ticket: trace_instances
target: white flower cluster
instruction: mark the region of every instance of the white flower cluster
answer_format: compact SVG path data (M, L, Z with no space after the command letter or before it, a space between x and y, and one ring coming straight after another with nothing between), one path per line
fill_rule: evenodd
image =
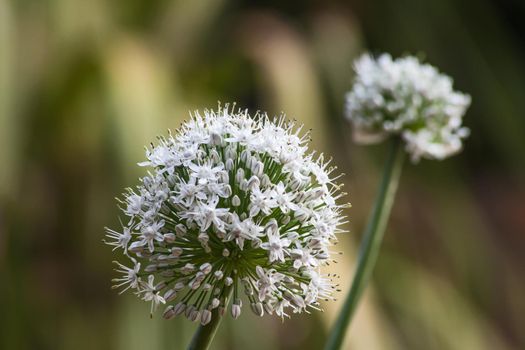
M462 147L462 139L469 135L469 130L461 126L463 116L470 103L470 96L453 90L452 78L442 74L434 67L428 64L421 64L416 57L406 57L393 60L389 54L383 54L376 59L365 53L354 64L356 75L353 87L346 97L346 113L354 128L354 140L359 143L371 143L380 142L390 134L399 134L405 141L407 150L411 155L413 162L423 157L433 159L443 159L460 151Z
M234 112L227 107L205 112L203 117L197 111L175 136L161 137L158 144L147 151L147 161L139 164L153 169L135 190L129 189L122 201L122 211L129 218L121 230L107 229L108 244L122 250L131 261L131 267L117 262L122 277L114 279L115 286L125 290L132 289L145 300L152 302L152 311L160 304L167 304L163 317L168 319L183 313L191 320L204 325L211 321L213 309L222 316L226 310L229 297L234 296L230 314L237 319L243 304L239 294L243 291L253 311L260 316L266 313L285 317L290 310L296 313L319 307L319 299L331 299L335 287L332 276L321 273L320 268L330 261L330 247L335 241L344 218L341 214L342 205L336 204L336 200L343 195L331 174L334 169L324 158L307 152L307 137L282 116L273 122L263 113L251 118L247 111Z

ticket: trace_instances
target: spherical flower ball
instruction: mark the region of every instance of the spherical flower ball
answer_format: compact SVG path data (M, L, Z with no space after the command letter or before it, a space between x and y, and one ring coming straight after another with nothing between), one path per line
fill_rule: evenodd
M428 64L422 64L417 58L409 56L393 60L389 54L382 54L376 59L368 54L364 54L354 62L354 68L356 73L352 90L346 95L346 114L353 126L353 138L358 143L375 143L383 140L390 135L400 135L406 144L406 149L411 155L413 162L422 158L443 159L460 151L462 147L462 139L469 135L469 130L462 126L462 119L471 101L470 96L453 90L453 82L450 77L440 73L436 68Z
M275 314L282 317L319 308L319 299L332 299L336 287L333 277L322 272L321 268L331 261L331 247L336 241L336 234L343 231L340 227L345 221L342 211L343 206L336 203L343 194L333 174L334 168L323 156L307 152L308 135L282 116L272 121L266 114L258 113L252 117L245 111L234 111L227 106L214 111L195 112L190 120L183 124L176 134L160 137L158 143L146 151L147 161L138 164L151 169L135 189L128 189L121 200L121 208L126 218L121 230L107 229L107 243L122 252L128 261L124 263L116 262L121 277L114 279L115 286L123 291L130 290L151 304L151 313L160 304L165 304L164 318L169 319L180 314L206 325L215 314L222 316L228 308L235 319L240 315L242 306L246 304L258 315Z

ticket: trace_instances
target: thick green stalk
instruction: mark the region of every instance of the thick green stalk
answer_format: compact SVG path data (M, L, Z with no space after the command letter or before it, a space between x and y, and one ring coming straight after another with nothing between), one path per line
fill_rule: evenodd
M194 335L190 344L187 349L190 350L207 350L210 346L213 339L218 329L223 318L218 314L218 310L217 308L212 311L212 317L211 322L204 326L200 325ZM226 299L225 306L227 308L230 299L234 288L230 288L228 296Z
M401 172L404 156L404 152L400 138L396 138L392 140L390 152L386 161L384 168L383 176L371 216L365 229L362 242L359 249L358 261L352 285L344 304L334 325L326 345L325 350L337 350L341 348L347 329L354 314L360 298L370 278L377 259L386 226L394 200Z

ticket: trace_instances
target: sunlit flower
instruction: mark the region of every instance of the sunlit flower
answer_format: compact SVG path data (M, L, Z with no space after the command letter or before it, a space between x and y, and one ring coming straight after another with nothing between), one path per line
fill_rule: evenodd
M177 134L159 138L159 142L146 152L147 160L138 165L151 167L152 171L142 178L140 185L124 194L122 210L128 222L120 231L107 229L108 244L122 251L132 262L131 268L117 262L119 271L123 276L114 280L116 287L135 290L136 294L150 303L152 312L161 304L168 304L163 314L166 320L183 313L191 320L206 324L212 320L212 310L218 308L220 316L226 311L227 299L232 294L230 313L235 318L240 316L243 303L240 295L243 291L253 312L260 316L266 313L288 316L288 309L295 313L319 308L319 299L331 299L335 287L331 277L323 274L320 269L329 261L331 247L344 221L341 211L344 205L335 204L342 195L332 173L334 168L320 156L314 159L305 146L309 135L304 135L282 116L272 122L265 113L250 117L246 111L234 112L227 107L201 114L196 112L190 120L182 125Z
M434 67L428 64L423 64L415 57L404 57L393 60L389 54L383 54L376 59L367 54L365 54L356 60L354 67L356 74L353 87L346 97L346 115L353 125L354 140L359 143L377 143L392 134L400 135L406 144L406 149L411 155L413 161L418 161L421 157L433 159L443 159L460 151L462 147L462 139L468 136L469 130L462 126L462 118L471 101L470 96L453 90L453 83L451 78L441 73Z

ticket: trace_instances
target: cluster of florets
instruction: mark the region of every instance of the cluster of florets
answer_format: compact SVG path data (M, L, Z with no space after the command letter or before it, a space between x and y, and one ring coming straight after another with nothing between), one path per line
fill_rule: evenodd
M346 96L346 113L353 125L354 140L359 143L378 143L391 134L398 134L405 140L407 150L415 161L422 157L433 159L443 159L462 150L462 139L468 136L469 130L462 126L462 118L470 103L470 96L453 90L452 78L442 74L430 64L421 64L416 57L406 57L393 60L389 54L383 54L376 59L366 54L356 60L354 67L356 74L353 88Z
M232 295L231 314L236 319L240 314L242 305L241 294L245 294L252 310L260 316L266 313L285 317L291 311L296 313L319 307L319 299L331 299L335 288L333 277L322 273L319 269L330 261L331 250L344 219L336 200L342 195L331 174L334 169L322 157L307 152L307 137L282 116L273 122L263 113L251 118L246 111L235 112L225 107L217 111L205 111L202 117L197 111L188 122L184 123L177 134L159 138L159 143L147 150L147 161L139 164L153 168L136 189L128 189L122 201L122 210L128 218L121 231L107 229L108 244L122 250L132 265L117 263L122 276L114 280L115 286L126 290L131 289L144 300L152 302L152 312L160 304L167 304L163 317L168 319L183 313L191 320L206 324L211 320L215 308L216 314L223 315Z

